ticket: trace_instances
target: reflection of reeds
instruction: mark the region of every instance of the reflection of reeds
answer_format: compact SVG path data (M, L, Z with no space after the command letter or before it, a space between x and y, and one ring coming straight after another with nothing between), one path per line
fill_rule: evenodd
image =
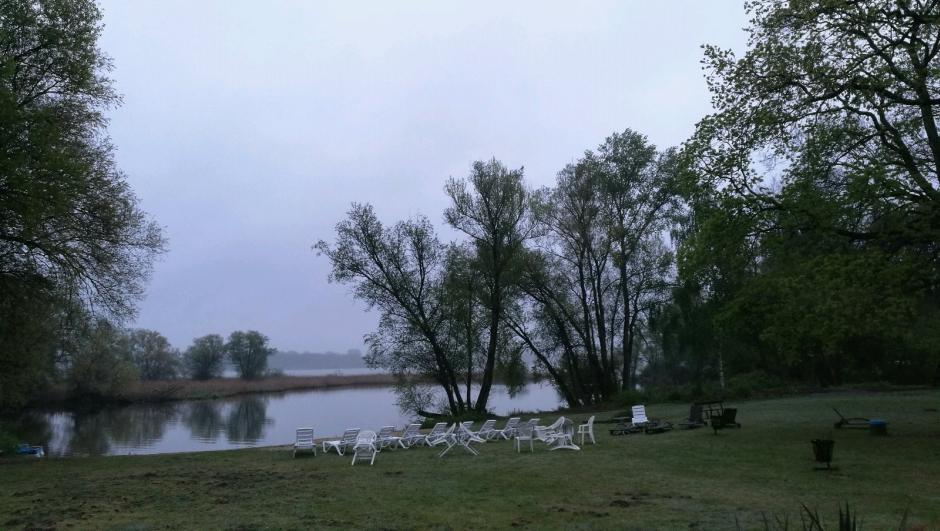
M226 397L242 394L280 392L327 388L385 386L395 384L395 376L388 374L366 374L362 375L281 376L277 376L254 380L245 380L234 378L225 378L202 381L184 380L154 381L140 381L132 385L120 398L129 401L161 401Z

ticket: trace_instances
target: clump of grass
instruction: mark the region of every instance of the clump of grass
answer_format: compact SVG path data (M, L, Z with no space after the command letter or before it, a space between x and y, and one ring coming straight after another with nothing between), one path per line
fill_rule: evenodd
M844 507L840 506L838 512L837 527L832 529L839 531L862 531L862 525L859 519L858 511L853 511L847 501ZM826 531L830 529L825 524L817 509L811 509L805 504L801 504L800 521L802 531ZM789 531L790 523L788 515L781 517L775 514L769 519L766 514L762 512L762 523L764 531ZM896 530L901 531L907 531L908 512L906 509ZM735 523L738 530L743 529L736 516Z

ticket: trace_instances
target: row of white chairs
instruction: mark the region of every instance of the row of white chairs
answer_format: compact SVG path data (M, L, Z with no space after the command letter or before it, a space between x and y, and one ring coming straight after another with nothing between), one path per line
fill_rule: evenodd
M399 435L395 435L395 426L385 426L377 432L355 428L345 430L340 439L321 441L321 448L324 453L334 450L338 455L345 455L349 450L353 452L352 465L361 460L367 460L373 465L377 454L386 448L410 448L414 446L426 445L430 447L445 446L438 456L442 456L457 445L476 456L478 452L470 444L502 439L507 440L515 439L517 451L521 451L521 442L529 441L530 450L534 450L532 441L541 440L551 444L561 438L563 416L555 424L545 427L538 426L539 418L530 419L524 424L519 417L511 417L502 429L497 429L495 420L488 420L476 431L472 430L473 420L449 425L444 422L438 422L427 435L420 433L420 424L412 423L405 427ZM293 452L294 457L300 451L312 451L316 456L317 448L313 428L297 428ZM594 415L586 423L577 427L583 445L586 437L595 444L593 430Z

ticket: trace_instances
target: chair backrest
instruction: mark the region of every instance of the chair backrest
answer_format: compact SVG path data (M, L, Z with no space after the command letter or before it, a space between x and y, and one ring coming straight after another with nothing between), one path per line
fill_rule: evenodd
M505 426L504 425L504 430L506 430L514 428L518 425L521 419L518 417L513 417L508 419Z
M376 432L369 430L362 430L357 434L356 439L356 444L370 444L375 442L377 437Z
M312 445L314 441L314 428L296 428L296 444L305 445Z
M395 426L385 426L380 429L376 437L380 440L385 439L391 437L395 429Z
M474 422L475 421L465 421L460 424L465 428L465 429L470 430Z
M702 405L698 404L692 404L690 407L689 420L690 422L703 423Z
M520 425L517 429L517 434L524 437L531 436L537 426L540 419L538 418L533 418Z
M590 416L586 424L590 429L591 427L592 429L595 418L595 417L593 414L592 416Z
M557 431L561 429L564 425L566 421L566 419L564 416L560 416L555 422L548 426L549 430Z
M429 438L435 436L443 434L447 427L447 423L443 422L440 422L435 424L431 431L428 435Z
M407 425L402 434L403 438L413 437L417 434L420 428L420 424L414 423Z
M341 444L346 445L350 445L355 444L360 433L360 429L356 428L352 429L346 429L341 439Z
M632 407L632 422L637 423L648 422L645 407L644 405L636 405Z
M492 431L496 423L496 420L491 419L484 422L479 431L482 432L488 432Z
M523 439L532 437L535 428L537 424L537 419L533 419L529 421L518 426L516 430L516 437L519 438L523 438Z
M724 408L722 416L722 421L726 423L736 423L736 418L737 408Z

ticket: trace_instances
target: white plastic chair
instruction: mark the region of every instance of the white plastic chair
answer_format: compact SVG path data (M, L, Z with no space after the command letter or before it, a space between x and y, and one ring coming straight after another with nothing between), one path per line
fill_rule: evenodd
M530 451L534 451L533 442L535 438L535 429L539 420L538 418L534 418L525 423L520 425L516 428L514 437L516 442L517 452L521 453L521 442L528 441L530 446Z
M631 407L632 414L632 418L631 422L634 427L642 427L650 423L646 413L645 406L643 405L635 405Z
M441 438L445 436L448 431L453 431L453 428L449 428L447 423L438 422L426 436L423 442L428 446L433 446L440 443Z
M312 450L316 456L317 446L314 440L314 428L297 428L296 433L295 442L293 446L293 457L296 457L297 451L308 450Z
M397 437L392 436L395 430L395 426L385 426L381 428L376 437L375 445L378 451L380 451L384 448L397 444Z
M494 432L496 431L495 428L496 420L491 419L484 422L480 429L472 433L478 437L485 440L489 440Z
M420 433L420 424L416 423L412 423L407 426L400 437L397 439L402 448L409 448L414 445L423 443L427 436L427 435Z
M549 426L535 426L534 430L534 438L543 442L550 442L554 440L557 434L564 424L565 418L562 416Z
M322 447L324 453L328 453L329 449L335 449L339 455L344 455L344 452L354 447L361 429L355 428L353 429L347 429L340 440L324 441L323 440Z
M508 419L505 426L502 429L493 431L491 438L501 438L508 440L515 436L515 432L518 425L521 419L518 417L513 417Z
M371 467L374 463L375 457L379 450L376 445L376 433L369 430L363 430L358 435L355 443L353 447L354 453L351 464L353 466L360 460L369 460Z
M475 442L482 443L487 442L466 427L466 423L461 423L455 432L444 438L444 443L447 447L439 453L438 457L442 457L455 446L459 446L468 452L474 455L479 455L479 452L470 445Z
M444 431L437 434L433 437L429 434L426 440L426 444L431 447L437 446L443 444L447 444L452 437L456 429L457 425L456 423L451 425ZM435 430L437 427L435 425Z
M578 425L578 433L580 436L580 443L583 447L585 439L585 435L589 437L592 444L596 444L596 443L593 431L593 425L595 418L593 414L585 424Z

